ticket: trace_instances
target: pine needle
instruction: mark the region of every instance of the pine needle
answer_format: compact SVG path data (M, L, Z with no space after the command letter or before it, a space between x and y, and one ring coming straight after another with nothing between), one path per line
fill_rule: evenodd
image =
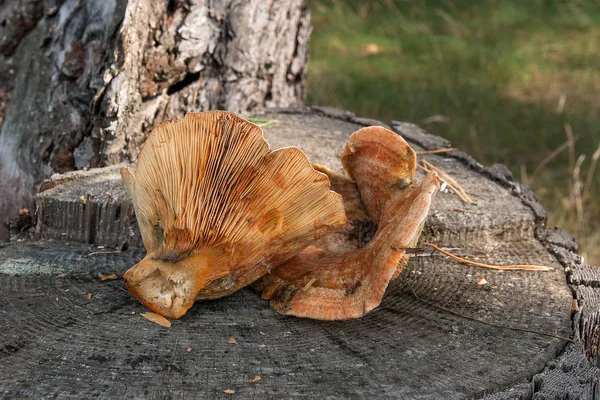
M417 164L417 168L418 167L426 172L435 171L438 175L441 181L447 185L461 200L468 204L474 204L473 200L472 200L457 182L448 174L439 168L433 165L425 160L421 160L423 163L423 165Z
M502 266L480 263L472 261L462 258L442 249L434 244L428 243L424 244L443 254L456 261L466 264L495 270L515 270L538 271L548 271L552 269L552 268L546 266L532 265L512 265Z
M445 153L457 150L456 148L444 148L440 149L431 150L417 151L416 153L417 155L421 155L436 154Z

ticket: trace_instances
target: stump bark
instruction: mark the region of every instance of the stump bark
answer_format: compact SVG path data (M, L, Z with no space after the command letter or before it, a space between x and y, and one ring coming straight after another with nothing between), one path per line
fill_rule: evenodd
M0 246L0 311L0 394L9 397L82 397L225 398L230 388L243 398L490 398L597 398L599 392L598 345L599 332L600 276L596 267L582 265L572 238L560 230L548 231L545 226L545 213L528 187L513 182L505 166L484 167L462 152L421 156L455 177L477 205L466 205L451 192L439 192L428 218L420 242L430 241L465 257L496 264L533 263L553 267L549 272L493 271L460 264L430 251L414 257L398 279L391 283L380 307L360 320L325 322L279 316L249 288L219 300L200 302L168 330L139 316L146 311L123 287L122 279L102 281L97 274L121 274L144 256L130 201L114 167L55 176L37 196L37 240ZM273 148L296 145L313 161L341 171L340 155L349 135L362 126L381 123L326 108L268 110L260 114L266 138ZM419 151L448 147L446 140L428 134L412 124L394 122L391 126ZM550 335L570 337L569 343ZM255 374L262 380L250 383Z
M33 188L52 174L134 161L143 138L155 126L169 119L182 117L185 112L225 109L240 113L259 107L280 107L301 106L304 95L304 78L307 66L310 17L305 0L271 1L208 0L204 1L170 0L20 0L0 2L0 241L6 238L5 219L16 216L18 209L32 208Z

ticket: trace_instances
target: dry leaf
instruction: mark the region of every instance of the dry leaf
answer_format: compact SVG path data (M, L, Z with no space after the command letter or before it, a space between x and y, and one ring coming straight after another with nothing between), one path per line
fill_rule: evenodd
M486 285L488 282L485 278L481 278L481 279L477 281L477 285L482 286L482 285Z
M256 376L248 382L253 383L260 381L262 379L261 376L256 375Z
M80 196L80 200L81 200L83 204L86 204L87 201L85 197L84 196Z
M108 274L98 273L99 278L100 276L101 281L112 280L118 279L118 275L114 273Z
M169 328L171 327L171 322L164 317L158 314L151 312L146 312L148 313L143 313L141 314L142 316L150 321L160 325L164 327Z
M62 273L58 275L57 274L57 278L62 278L66 277L66 274L64 273Z
M369 43L365 48L364 53L367 55L375 55L380 53L380 47L375 43Z
M224 390L224 393L229 394L234 394L236 393L235 390L231 389L228 389Z
M237 344L237 342L235 338L231 337L230 337L228 341L228 343L233 344Z
M187 349L187 352L191 352L192 350L191 346L190 348L189 346Z
M91 292L89 293L87 293L87 297L88 299L92 299L93 295Z

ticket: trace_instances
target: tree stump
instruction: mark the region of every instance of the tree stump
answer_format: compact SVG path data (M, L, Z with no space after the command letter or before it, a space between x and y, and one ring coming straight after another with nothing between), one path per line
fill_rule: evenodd
M443 191L436 196L420 242L430 241L459 255L494 264L535 263L554 268L546 272L494 271L461 264L431 251L413 257L398 279L391 282L380 307L359 320L328 322L280 316L249 287L221 300L199 302L168 330L139 316L147 310L125 290L121 279L101 281L99 274L122 274L144 255L130 202L115 167L55 176L37 196L37 239L0 246L0 312L0 393L3 397L158 398L226 398L233 389L240 398L415 398L430 399L487 398L597 398L599 393L598 340L600 333L600 274L596 267L582 265L572 238L562 231L545 229L545 213L528 187L512 181L505 166L483 167L465 153L454 152L421 156L450 174L477 203L466 205L453 192ZM264 133L272 147L299 146L312 161L341 171L340 155L349 135L360 127L381 122L357 118L350 113L323 108L267 110L259 115L265 120ZM419 151L448 147L446 140L428 134L412 124L394 122L391 126ZM571 338L570 343L551 335Z

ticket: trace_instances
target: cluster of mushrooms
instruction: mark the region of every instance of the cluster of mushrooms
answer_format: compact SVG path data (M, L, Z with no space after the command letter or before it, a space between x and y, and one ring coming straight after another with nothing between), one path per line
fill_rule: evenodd
M397 277L408 261L407 250L416 246L432 200L439 187L438 175L430 172L418 187L413 184L416 162L416 153L400 136L382 127L366 127L353 133L342 154L342 161L347 177L320 165L311 165L304 152L292 147L271 151L259 127L229 112L214 111L201 113L188 113L182 120L163 124L153 130L140 152L136 169L121 169L122 179L132 199L147 255L124 275L127 288L145 306L168 318L181 318L197 300L221 298L251 284L281 314L325 320L358 319L379 305L389 282Z

